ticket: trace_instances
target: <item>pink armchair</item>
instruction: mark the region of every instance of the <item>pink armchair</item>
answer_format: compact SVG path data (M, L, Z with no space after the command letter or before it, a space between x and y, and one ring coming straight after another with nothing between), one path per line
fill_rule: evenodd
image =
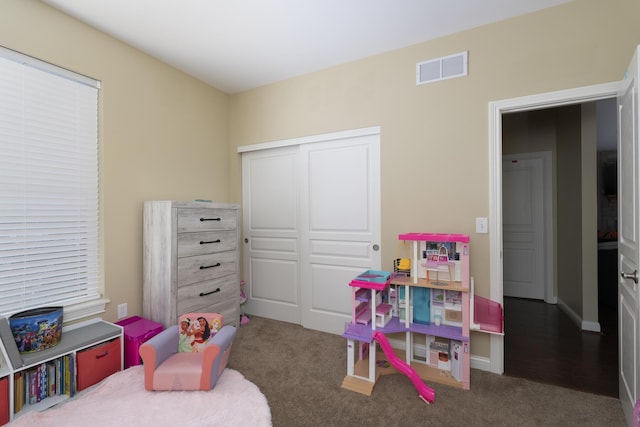
M214 387L219 377L227 366L233 341L236 334L236 328L230 325L222 326L222 316L218 314L202 313L190 313L180 317L181 326L176 325L169 327L140 346L139 352L144 364L145 390L209 390ZM202 334L196 334L198 345L194 344L192 336L191 349L178 348L185 345L181 338L186 335L187 327L181 327L191 319L203 319L203 315L209 319L205 328L213 330L213 334L202 340ZM214 321L210 320L213 315Z

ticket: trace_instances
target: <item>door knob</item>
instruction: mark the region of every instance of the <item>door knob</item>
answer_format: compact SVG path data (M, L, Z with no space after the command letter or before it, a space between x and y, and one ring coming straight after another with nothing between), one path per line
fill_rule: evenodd
M638 285L638 271L636 270L635 269L633 273L629 273L621 272L621 277L624 279L632 279L636 285L637 283Z
M379 249L379 245L378 244L374 244L373 246L373 250L376 251L380 250Z

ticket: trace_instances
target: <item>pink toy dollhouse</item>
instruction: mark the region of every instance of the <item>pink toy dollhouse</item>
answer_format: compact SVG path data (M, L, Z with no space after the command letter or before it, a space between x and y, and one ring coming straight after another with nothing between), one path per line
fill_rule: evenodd
M352 289L352 320L346 325L343 337L347 339L347 374L342 384L343 388L370 395L380 375L399 372L407 376L416 388L420 398L429 403L434 401L435 393L423 381L437 382L465 389L470 389L469 335L470 323L469 237L461 234L409 233L400 235L399 239L412 244L413 257L410 275L377 271L367 271L349 283ZM447 281L437 280L431 273L445 265L447 276ZM434 251L435 257L428 261L426 251Z

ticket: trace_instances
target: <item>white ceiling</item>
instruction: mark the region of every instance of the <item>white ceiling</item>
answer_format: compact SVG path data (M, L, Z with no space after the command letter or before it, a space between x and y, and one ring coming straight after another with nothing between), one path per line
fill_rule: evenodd
M431 39L564 3L572 0L41 0L46 3L67 13L227 93L234 93L381 53L423 42Z

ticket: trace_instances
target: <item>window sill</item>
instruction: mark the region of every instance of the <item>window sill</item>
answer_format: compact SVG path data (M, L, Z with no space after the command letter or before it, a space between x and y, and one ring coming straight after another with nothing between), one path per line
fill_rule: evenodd
M63 322L65 323L82 319L98 315L106 311L106 304L110 302L110 300L101 298L81 303L65 306L63 316Z

